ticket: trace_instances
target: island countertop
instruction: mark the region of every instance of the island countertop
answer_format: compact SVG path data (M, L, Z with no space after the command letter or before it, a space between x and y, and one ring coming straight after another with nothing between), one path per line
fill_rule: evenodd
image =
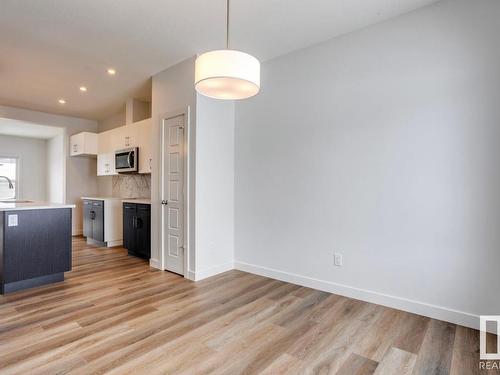
M73 204L62 204L49 202L39 201L32 201L24 200L26 201L17 200L19 201L5 202L6 201L0 202L0 212L9 211L29 210L48 209L73 208L77 207Z

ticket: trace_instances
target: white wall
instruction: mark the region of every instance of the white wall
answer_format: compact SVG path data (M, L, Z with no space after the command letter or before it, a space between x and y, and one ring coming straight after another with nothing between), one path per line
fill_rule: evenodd
M126 123L126 116L125 105L123 111L108 117L108 118L100 120L98 123L98 131L99 133L119 127L124 126Z
M193 86L194 78L194 66L195 58L190 58L152 77L152 130L153 134L152 151L151 195L152 207L152 218L151 222L152 232L151 266L162 269L161 238L161 203L161 193L159 189L160 173L160 158L161 122L165 115L173 112L184 111L189 107L189 121L187 133L189 140L189 147L193 156L189 161L189 185L188 189L189 200L192 204L189 208L190 231L189 233L188 276L194 278L195 268L195 227L194 223L195 191L195 162L196 120L196 93Z
M152 265L161 268L160 242L161 238L160 215L161 210L159 184L161 166L159 162L160 153L161 123L166 114L178 113L189 107L189 123L187 133L189 146L188 175L189 214L188 271L186 277L197 280L232 269L234 264L234 103L213 100L197 95L194 86L194 66L195 58L193 57L162 72L153 77L152 104L153 134L158 135L154 138L153 151L153 169L151 185L152 205Z
M499 141L500 137L500 50L498 46L500 1L456 1L442 2L398 18L268 62L263 65L263 90L256 98L238 103L236 109L236 223L235 236L237 267L437 317L476 327L478 314L500 314L500 302L496 286L500 284L500 199ZM332 266L334 250L344 254L344 267Z
M64 166L66 159L64 153L64 134L62 134L47 140L47 157L46 161L47 167L47 201L51 202L60 203L64 203L64 188L65 184L64 181L66 172Z
M47 147L47 140L22 137L0 135L0 156L5 157L17 157L19 164L19 195L17 199L39 200L43 201L47 200L47 167L46 163Z
M234 102L211 99L197 94L196 119L196 208L195 223L196 231L196 279L200 279L232 269L234 265L234 109Z
M76 204L76 208L73 211L72 223L73 227L73 234L82 234L82 203L80 197L83 195L95 195L97 190L96 160L92 158L78 157L70 157L68 148L69 136L84 131L97 132L97 122L95 121L72 117L58 115L7 106L0 106L0 117L62 128L64 131L64 141L65 167L66 171L65 176L65 197L66 203Z
M151 103L132 98L129 98L126 103L126 124L128 125L151 117Z

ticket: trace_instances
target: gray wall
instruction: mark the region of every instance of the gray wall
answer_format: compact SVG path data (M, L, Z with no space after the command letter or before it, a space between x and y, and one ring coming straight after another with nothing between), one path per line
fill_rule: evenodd
M125 107L124 105L123 111L108 117L108 118L100 120L98 123L98 131L99 133L119 127L124 126L126 123L126 114Z
M19 163L19 194L18 199L22 199L46 201L47 197L47 140L22 137L0 135L0 157L17 157Z
M195 220L196 234L196 280L232 269L234 264L234 137L235 105L233 101L227 101L211 99L198 94L196 106L196 192L195 196L196 208Z
M500 189L500 126L500 51L498 47L500 2L492 0L472 1L459 0L442 2L401 17L265 63L262 68L263 93L253 99L238 103L236 109L236 259L240 267L320 286L332 290L473 325L478 314L500 314L500 302L496 286L500 284L500 201L497 196ZM344 254L344 267L334 267L334 251Z

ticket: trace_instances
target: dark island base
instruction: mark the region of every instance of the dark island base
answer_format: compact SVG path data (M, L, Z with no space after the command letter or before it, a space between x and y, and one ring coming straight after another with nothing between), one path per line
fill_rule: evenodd
M64 272L71 271L72 259L71 208L56 208L52 209L35 209L6 211L0 212L0 289L2 294L18 291L64 280Z
M31 279L8 283L3 285L1 289L1 294L11 293L22 290L36 287L58 282L64 281L64 272L50 275L43 276L37 277Z

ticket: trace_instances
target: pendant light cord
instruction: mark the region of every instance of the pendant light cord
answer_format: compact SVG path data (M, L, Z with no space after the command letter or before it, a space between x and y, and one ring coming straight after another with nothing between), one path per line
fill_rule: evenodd
M230 0L227 0L226 3L226 49L229 49L230 43L229 44L230 32L229 28L230 24L230 20L229 18L230 12Z

